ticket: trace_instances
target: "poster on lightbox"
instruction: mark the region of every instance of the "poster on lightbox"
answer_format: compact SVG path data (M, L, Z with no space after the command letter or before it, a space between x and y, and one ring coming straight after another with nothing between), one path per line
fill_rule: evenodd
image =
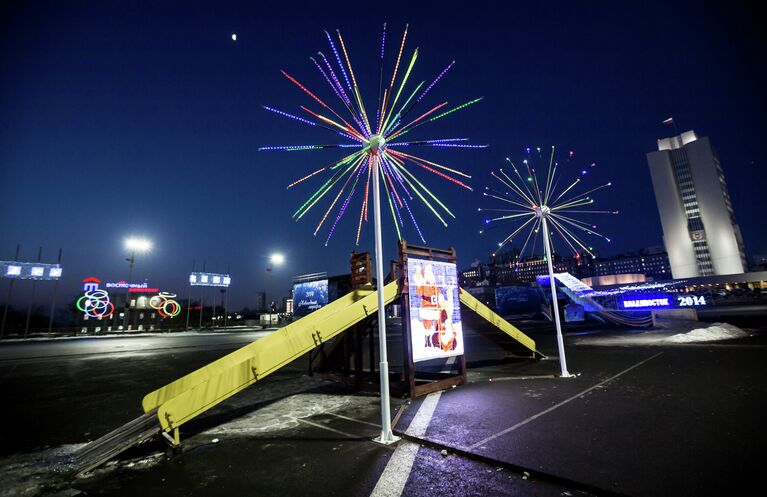
M464 351L456 264L409 258L407 262L408 271L410 324L413 362L462 355Z

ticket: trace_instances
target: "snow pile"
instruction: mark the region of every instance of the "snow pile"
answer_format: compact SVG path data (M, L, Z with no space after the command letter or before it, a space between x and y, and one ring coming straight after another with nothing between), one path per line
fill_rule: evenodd
M665 342L684 343L715 341L742 338L750 335L741 329L733 325L725 323L715 323L710 326L705 328L697 328L685 333L675 334L665 339Z

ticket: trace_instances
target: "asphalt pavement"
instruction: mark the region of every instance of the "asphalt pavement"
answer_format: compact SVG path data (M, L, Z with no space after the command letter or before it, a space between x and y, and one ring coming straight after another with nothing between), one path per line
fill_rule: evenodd
M567 362L574 378L560 378L552 326L533 322L517 324L534 337L547 357L537 362L511 361L490 342L468 332L469 384L414 400L392 399L392 412L402 412L394 429L405 438L396 444L384 447L371 441L380 431L379 397L353 391L347 386L307 375L307 360L303 357L181 428L184 451L170 458L159 444L149 441L82 478L56 473L56 464L69 452L141 414L140 401L144 394L264 334L192 334L51 342L0 344L0 391L3 395L5 429L0 434L0 495L385 495L637 495L732 495L760 482L761 450L767 440L762 422L767 400L764 378L767 371L767 326L752 325L750 338L703 344L671 344L644 340L632 345L611 338L647 332L573 326L566 335ZM400 350L394 336L390 350Z

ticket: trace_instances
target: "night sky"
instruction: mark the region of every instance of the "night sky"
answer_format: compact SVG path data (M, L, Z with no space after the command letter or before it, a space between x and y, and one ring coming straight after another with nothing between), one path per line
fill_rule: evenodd
M323 29L342 31L367 107L375 107L381 25L388 22L388 76L405 22L410 24L405 54L421 49L411 80L430 80L453 59L457 64L430 93L423 111L447 99L452 106L482 95L483 102L413 132L413 138L467 137L490 147L481 150L419 149L423 156L470 173L474 194L434 177L420 175L455 211L458 217L445 229L422 207L415 212L430 246L457 248L460 268L491 253L501 233L478 236L482 218L476 207L487 206L479 194L506 157L521 158L525 146L574 150L574 168L596 161L587 185L613 181L613 188L597 195L599 205L622 212L598 223L614 242L592 244L604 257L663 243L645 154L656 149L656 140L674 131L660 122L672 115L680 132L690 129L710 137L720 156L749 254L767 254L767 235L762 218L767 208L764 135L765 97L764 31L755 12L718 4L650 2L562 2L501 4L412 2L379 4L314 2L312 8L287 2L14 2L3 2L0 15L0 259L12 259L17 242L22 245L21 260L34 260L38 246L44 246L43 261L54 262L59 246L64 252L61 300L74 299L84 277L127 278L128 267L121 241L131 234L153 239L155 250L137 258L133 277L185 297L192 261L210 271L232 271L231 306L254 306L254 291L287 294L292 276L310 272L345 273L354 243L355 215L346 216L328 247L312 234L324 208L295 224L290 215L321 183L320 179L286 191L287 184L340 156L340 151L258 152L258 146L338 142L338 135L285 119L261 109L265 104L300 115L300 105L318 106L279 73L283 68L329 102L333 95L308 58L328 48ZM394 259L396 234L385 210L384 249ZM284 252L288 265L267 273L269 253ZM373 231L369 223L358 251L372 250ZM415 232L405 231L405 238L416 243ZM18 300L29 292L20 285Z

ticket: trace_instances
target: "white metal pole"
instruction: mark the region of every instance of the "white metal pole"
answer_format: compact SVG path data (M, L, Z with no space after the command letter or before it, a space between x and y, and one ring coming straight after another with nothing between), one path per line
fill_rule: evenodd
M544 215L542 219L544 234L544 239L545 249L548 265L548 269L550 280L550 284L552 296L552 311L554 315L557 337L557 341L560 360L561 374L562 377L569 377L571 376L567 369L564 345L562 334L558 304L556 293L556 286L555 282L550 244L549 233L546 216Z
M384 286L382 238L381 233L380 203L379 192L379 160L377 156L371 156L369 167L374 167L373 176L374 229L375 237L375 258L377 287L380 366L381 435L375 441L387 445L396 442L399 438L394 436L391 427L390 403L389 394L389 377L386 338L386 327L383 290Z

